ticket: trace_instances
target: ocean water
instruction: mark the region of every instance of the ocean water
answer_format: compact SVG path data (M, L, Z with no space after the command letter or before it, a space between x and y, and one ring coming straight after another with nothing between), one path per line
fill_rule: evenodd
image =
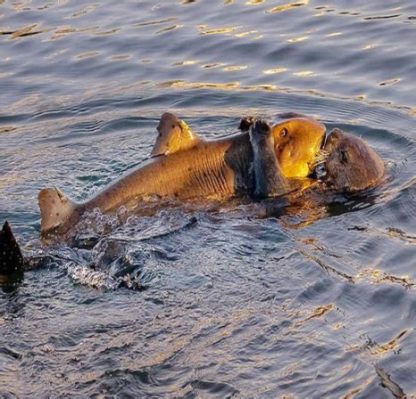
M0 221L9 220L27 256L44 259L17 287L0 293L0 398L389 398L416 397L416 142L415 138L416 8L415 1L301 1L243 0L125 1L119 2L0 0ZM201 136L210 139L235 133L241 116L258 115L271 120L280 112L295 111L321 119L329 128L338 127L365 138L386 161L387 181L366 199L337 201L312 212L301 210L266 218L258 216L258 204L227 203L210 207L162 205L150 215L129 217L124 225L98 215L100 229L108 234L95 245L44 247L39 243L38 190L55 185L76 200L86 199L123 172L147 159L155 139L158 120L165 110L178 114ZM127 280L118 274L121 269L129 271ZM90 239L87 225L84 243Z

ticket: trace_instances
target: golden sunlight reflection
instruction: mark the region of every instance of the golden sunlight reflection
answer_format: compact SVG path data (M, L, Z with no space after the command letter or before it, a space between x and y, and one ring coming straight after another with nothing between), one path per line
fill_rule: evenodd
M93 5L86 6L86 7L76 12L71 15L72 18L76 18L84 16L96 10L97 6L97 4L93 4Z
M334 37L339 36L343 34L342 32L332 32L334 33L330 33L325 36L329 38L331 37Z
M357 386L347 392L345 396L342 397L345 399L352 399L356 398L358 394L365 390L374 380L375 379L371 376L367 378L361 383Z
M267 10L268 13L278 13L282 12L298 7L304 6L309 4L309 0L305 0L301 1L293 2L270 8L272 9Z
M185 61L181 61L173 63L172 66L188 66L197 64L199 62L196 60L183 60Z
M231 27L215 28L211 28L207 25L200 25L199 24L198 29L199 34L204 35L221 35L230 34L238 30L241 27L235 26Z
M126 55L121 54L119 55L115 55L111 56L111 60L116 61L123 61L127 60L131 58L131 55L125 54Z
M240 83L238 82L219 83L197 82L188 82L181 80L174 80L170 81L164 82L159 85L162 87L169 87L177 89L207 89L205 88L211 89L232 90L240 88Z
M250 0L246 1L245 5L258 5L262 4L267 0Z
M248 65L233 65L225 67L224 66L223 70L228 72L235 71L243 70L248 68Z
M288 43L296 43L304 41L309 39L309 36L301 36L299 37L298 37L290 39L287 40Z
M405 331L402 331L395 337L389 341L383 344L378 344L375 349L376 349L377 354L383 354L385 353L396 349L400 342L400 340L407 332L407 330L403 330Z
M16 30L0 29L0 35L10 35L11 40L12 39L16 39L46 32L48 30L42 30L38 28L38 24L35 24L31 25L25 26Z
M387 342L383 343L379 343L374 340L370 339L364 346L355 344L347 348L347 351L352 352L360 352L364 349L370 352L374 356L380 356L385 355L391 352L391 351L395 351L399 349L400 342L405 335L407 334L408 330L403 330Z
M90 51L88 52L84 52L79 54L74 57L77 59L81 59L92 58L97 56L101 53L97 51Z
M240 38L245 37L251 35L257 34L259 32L256 30L250 30L252 31L247 31L239 33L237 33L236 32L235 37Z
M318 319L330 312L335 308L334 304L330 303L328 304L321 305L314 308L311 313L308 309L305 313L305 311L300 311L298 312L298 316L303 316L303 318L295 323L294 323L292 327L293 329L297 329L301 327L304 323L308 322L314 319Z
M409 244L416 244L416 236L411 235L402 230L397 228L390 227L388 228L387 229L387 234L388 236L393 238L397 238L406 242ZM411 182L410 185L412 184Z
M340 330L340 329L344 327L344 324L340 322L336 322L338 323L335 323L331 325L330 324L330 328L334 331Z
M172 25L161 29L156 32L156 34L159 34L169 32L173 30L184 28L182 27L185 25L179 24L175 25Z
M354 97L357 98L355 99L362 101L366 99L367 97L367 95L365 94L360 94Z
M399 284L407 288L412 287L416 285L414 281L408 276L395 276L384 272L378 269L366 268L359 272L355 278L360 279L369 281L374 284L381 284L390 283Z
M287 71L288 69L284 67L276 67L271 69L263 70L263 72L265 75L269 75L282 73Z
M312 71L310 70L304 70L302 71L294 72L293 75L299 77L309 77L317 75Z
M69 34L77 32L77 31L74 27L66 25L64 26L60 26L56 28L51 38L53 40L59 39L64 37Z
M147 21L133 24L133 27L144 27L154 25L162 24L164 23L176 21L178 19L175 17L169 17L161 19Z
M334 308L334 305L332 304L328 304L326 305L322 305L315 308L310 316L305 319L305 321L315 318L318 318L324 315L330 311Z
M108 30L95 32L94 35L101 36L111 35L116 33L120 31L120 28L113 28Z
M241 83L237 81L231 82L220 83L210 82L189 82L182 80L173 80L159 83L158 86L164 88L168 87L176 89L214 89L228 91L249 91L247 92L256 91L276 91L279 89L277 86L269 84L249 85L241 85Z
M201 65L201 68L206 69L210 69L220 67L225 65L224 63L220 62L216 63L212 63L206 64Z

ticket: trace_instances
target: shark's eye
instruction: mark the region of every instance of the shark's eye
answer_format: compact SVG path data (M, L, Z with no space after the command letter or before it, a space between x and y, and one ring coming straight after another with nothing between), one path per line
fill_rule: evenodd
M280 132L280 136L282 137L286 137L288 135L288 131L287 128L282 128L282 130Z

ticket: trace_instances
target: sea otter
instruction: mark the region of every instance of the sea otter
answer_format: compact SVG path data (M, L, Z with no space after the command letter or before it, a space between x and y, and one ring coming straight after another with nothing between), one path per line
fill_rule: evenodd
M353 193L377 186L381 182L385 172L384 163L380 156L361 138L346 133L338 129L334 129L329 133L323 148L323 172L320 178L329 189L339 192Z
M354 193L377 186L383 179L385 172L384 163L380 156L361 138L346 133L336 127L327 135L320 154L316 158L316 167L320 168L319 172L315 171L318 179L323 185L324 190L329 190L341 193ZM277 195L283 183L280 178L283 167L275 156L274 137L271 126L264 122L249 119L249 125L250 137L254 155L253 166L255 170L255 180L256 189L262 197Z

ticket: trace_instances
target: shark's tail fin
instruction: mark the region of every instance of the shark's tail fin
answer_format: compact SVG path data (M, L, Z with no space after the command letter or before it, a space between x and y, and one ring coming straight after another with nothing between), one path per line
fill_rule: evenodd
M23 257L21 251L8 222L6 221L0 231L0 275L5 276L11 275L16 273L22 272L23 268Z
M76 204L62 193L58 188L46 188L39 191L38 200L41 216L41 233L44 234L63 226L72 216L76 207Z

